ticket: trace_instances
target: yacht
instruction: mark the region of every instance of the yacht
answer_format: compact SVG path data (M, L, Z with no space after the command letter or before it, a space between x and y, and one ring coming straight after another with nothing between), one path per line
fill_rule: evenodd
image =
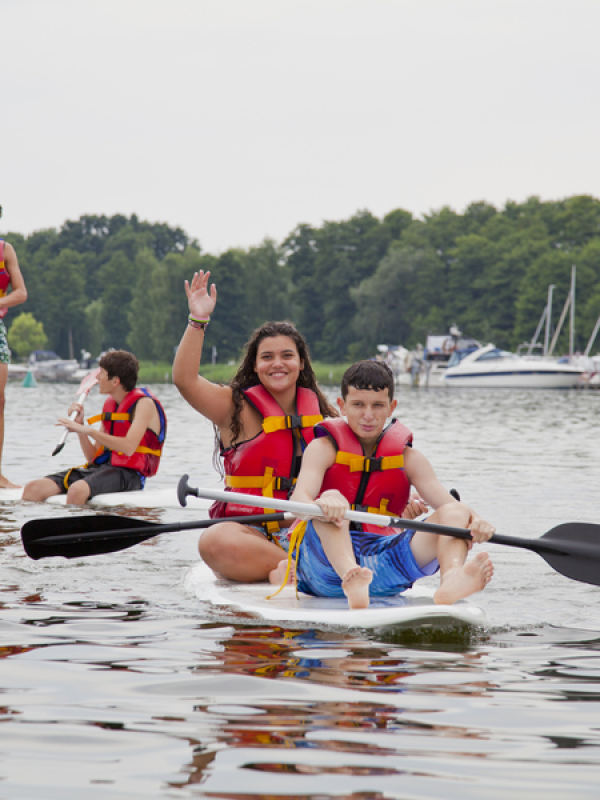
M583 381L584 369L570 364L533 356L522 356L497 348L493 343L463 355L458 352L453 352L442 380L445 387L466 388L509 388L532 389L564 389L573 388Z

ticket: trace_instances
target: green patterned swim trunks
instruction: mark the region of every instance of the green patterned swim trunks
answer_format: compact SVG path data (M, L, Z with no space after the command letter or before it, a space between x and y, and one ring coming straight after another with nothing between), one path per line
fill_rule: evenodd
M10 350L8 346L6 329L3 322L0 319L0 363L5 364L10 364Z

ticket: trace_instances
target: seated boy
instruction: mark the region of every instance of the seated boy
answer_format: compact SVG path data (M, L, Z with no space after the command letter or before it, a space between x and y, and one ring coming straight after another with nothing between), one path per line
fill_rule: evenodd
M493 565L487 553L481 552L467 562L467 553L472 543L461 539L419 531L350 524L343 516L350 507L391 516L401 516L409 501L411 485L415 487L425 502L435 510L428 518L428 522L469 529L474 543L489 541L495 529L464 504L456 500L442 486L428 460L412 446L412 433L396 419L386 424L396 407L393 374L384 362L362 361L349 368L343 377L338 405L344 418L326 420L315 427L316 437L305 450L301 469L292 499L304 503L318 503L324 517L300 524L306 527L299 549L296 572L298 590L318 596L347 597L351 608L367 608L370 596L391 596L410 588L415 580L440 570L441 582L433 597L437 604L451 604L483 589L493 576ZM287 562L283 561L270 577L273 583L281 582Z
M100 371L98 377L99 393L108 395L102 414L89 419L88 424L102 420L101 430L83 424L83 406L77 403L72 404L68 411L69 415L76 411L76 419L59 418L58 423L79 435L80 444L88 463L28 483L23 490L23 500L40 502L51 496L66 493L67 503L81 505L98 494L138 490L143 488L146 477L156 475L166 435L166 419L164 410L156 397L147 389L136 388L139 364L135 356L126 351L109 351L99 361Z

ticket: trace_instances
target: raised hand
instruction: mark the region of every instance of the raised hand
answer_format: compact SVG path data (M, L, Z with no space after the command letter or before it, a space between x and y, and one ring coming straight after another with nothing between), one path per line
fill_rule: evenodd
M188 305L190 314L197 319L208 319L211 315L216 304L217 296L217 292L215 284L211 284L209 292L208 286L208 282L211 272L200 271L195 273L190 284L186 279L185 284L185 290L188 300Z

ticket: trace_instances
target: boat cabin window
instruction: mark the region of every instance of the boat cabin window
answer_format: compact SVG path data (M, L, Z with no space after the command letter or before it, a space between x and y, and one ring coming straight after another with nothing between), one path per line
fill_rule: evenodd
M494 349L484 353L476 359L478 361L491 360L503 358L512 358L513 354L495 347Z

